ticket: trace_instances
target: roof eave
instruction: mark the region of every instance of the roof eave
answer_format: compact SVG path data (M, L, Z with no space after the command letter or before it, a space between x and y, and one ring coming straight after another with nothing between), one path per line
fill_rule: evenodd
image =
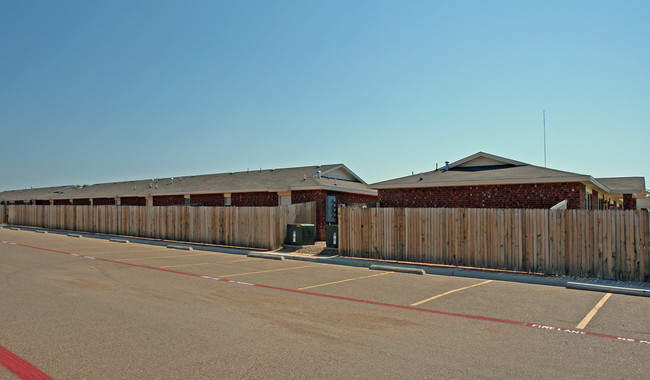
M426 182L414 183L391 184L377 185L370 185L369 187L377 189L404 188L446 187L461 186L474 186L522 184L549 183L587 182L590 182L590 176L578 176L576 177L552 177L540 179L507 179L496 181L457 181L437 183Z

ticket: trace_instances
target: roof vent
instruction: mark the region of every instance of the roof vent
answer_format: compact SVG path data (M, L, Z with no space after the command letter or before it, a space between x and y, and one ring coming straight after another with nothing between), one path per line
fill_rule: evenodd
M303 179L301 180L306 181L306 176L304 173L303 178Z
M148 187L151 188L152 188L154 181L155 180L151 179Z
M449 169L449 161L445 161L445 171L448 171Z
M171 184L169 185L173 184L174 178L172 177L171 176L169 184Z
M319 171L321 170L317 171L317 178L320 179L321 179L321 171Z
M423 180L423 176L421 172L419 178L419 181L422 181Z

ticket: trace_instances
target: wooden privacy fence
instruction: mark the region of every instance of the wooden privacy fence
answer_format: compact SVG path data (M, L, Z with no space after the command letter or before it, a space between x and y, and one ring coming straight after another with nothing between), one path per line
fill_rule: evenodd
M146 207L142 206L53 206L27 205L7 205L8 224L67 230L184 241L272 249L282 246L286 233L286 224L291 223L314 223L316 214L314 202L274 207L211 207L165 206Z
M650 281L649 215L647 210L541 210L519 209L456 209L434 208L364 208L348 207L339 209L339 253L347 256L521 271L558 275L581 276L615 280Z

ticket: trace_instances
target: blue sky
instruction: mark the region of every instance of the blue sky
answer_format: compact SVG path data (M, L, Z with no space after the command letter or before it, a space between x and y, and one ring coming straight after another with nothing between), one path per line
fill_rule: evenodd
M208 1L0 1L0 190L236 171L252 168L275 168L343 162L369 183L434 169L436 165L481 151L544 166L542 112L546 110L548 167L601 177L614 176L644 176L649 179L650 101L650 1Z

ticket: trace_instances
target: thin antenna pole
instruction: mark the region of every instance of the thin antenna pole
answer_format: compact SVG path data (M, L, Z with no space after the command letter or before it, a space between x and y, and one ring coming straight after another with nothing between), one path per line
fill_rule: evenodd
M543 119L544 137L544 163L545 167L547 167L546 152L546 136L545 117L545 110L543 110Z

